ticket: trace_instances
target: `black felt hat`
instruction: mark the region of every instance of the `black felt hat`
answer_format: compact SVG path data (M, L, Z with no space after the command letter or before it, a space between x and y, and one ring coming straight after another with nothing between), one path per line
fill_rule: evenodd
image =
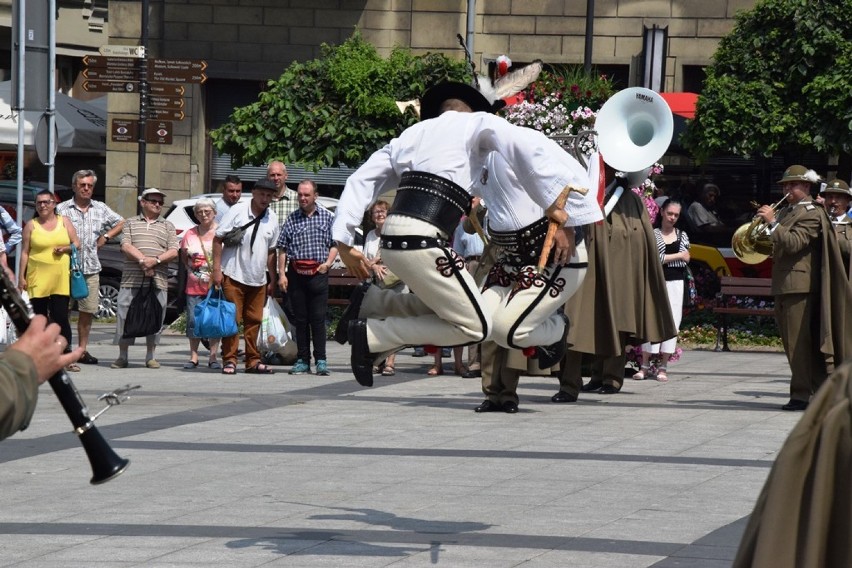
M455 98L465 102L475 112L486 112L491 113L495 111L494 105L477 89L467 84L456 82L443 82L428 89L421 99L420 114L422 120L434 118L441 114L441 106L446 100Z

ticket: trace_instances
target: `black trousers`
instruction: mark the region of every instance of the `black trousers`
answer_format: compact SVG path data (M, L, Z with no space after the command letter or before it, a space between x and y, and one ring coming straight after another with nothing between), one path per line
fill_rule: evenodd
M326 342L327 338L326 325L326 320L328 301L328 275L318 273L312 276L299 275L291 267L287 272L288 284L287 294L293 311L297 345L297 357L309 364L312 342L314 361L326 360Z
M69 307L70 297L63 295L52 295L47 297L37 298L30 298L30 302L32 306L34 313L47 317L50 322L58 324L60 327L62 336L65 338L68 344L66 351L71 351L72 333L69 318Z

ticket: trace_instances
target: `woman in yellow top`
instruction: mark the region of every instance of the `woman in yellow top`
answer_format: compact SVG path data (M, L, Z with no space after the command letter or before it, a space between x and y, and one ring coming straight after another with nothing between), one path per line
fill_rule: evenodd
M70 287L70 253L72 244L79 248L79 242L75 229L67 217L56 215L55 210L56 205L55 196L50 190L46 189L37 194L35 203L37 216L27 222L23 230L18 289L27 291L34 313L43 315L60 326L62 334L70 347L72 341L69 317ZM73 362L65 370L77 372L81 369Z

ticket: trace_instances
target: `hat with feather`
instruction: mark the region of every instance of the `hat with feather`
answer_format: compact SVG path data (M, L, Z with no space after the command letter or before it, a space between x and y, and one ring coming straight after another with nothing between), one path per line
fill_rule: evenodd
M515 69L511 69L512 62L506 55L502 55L489 64L489 76L473 73L474 80L470 85L458 82L443 82L432 87L426 91L420 101L420 115L422 120L434 118L440 115L442 103L450 99L458 99L465 103L475 112L483 112L494 113L506 106L504 99L515 95L537 79L542 69L542 62L538 59L525 66ZM467 61L472 71L476 70L462 37L458 35L459 42L465 51Z

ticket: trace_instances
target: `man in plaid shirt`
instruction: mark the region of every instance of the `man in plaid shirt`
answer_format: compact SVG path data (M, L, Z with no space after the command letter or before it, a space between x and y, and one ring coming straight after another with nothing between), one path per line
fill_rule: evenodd
M331 233L334 216L331 212L316 203L318 197L316 185L312 180L303 180L297 189L299 209L289 216L283 224L277 245L279 286L289 297L294 315L297 345L297 360L291 369L290 374L310 373L310 346L313 339L314 355L317 375L328 375L326 352L326 329L325 325L328 297L328 271L338 254Z
M72 175L72 189L74 194L72 198L59 204L56 209L56 214L68 217L75 229L80 241L80 258L89 293L88 297L78 301L79 318L77 326L79 346L84 350L78 362L86 364L97 364L98 360L87 351L93 316L99 310L99 274L102 268L98 255L98 250L121 233L124 225L124 219L105 204L92 198L97 177L93 170L79 170Z

